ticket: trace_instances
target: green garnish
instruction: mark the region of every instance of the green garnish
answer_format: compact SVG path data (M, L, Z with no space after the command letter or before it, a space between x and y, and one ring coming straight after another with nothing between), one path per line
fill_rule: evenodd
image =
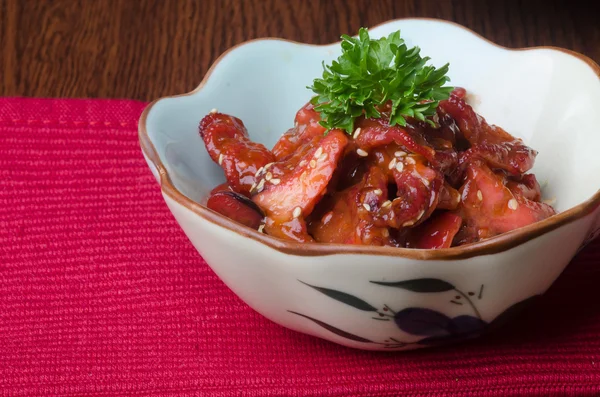
M338 128L352 134L354 130L354 120L364 114L368 118L381 118L381 113L376 109L381 105L391 102L390 125L406 126L406 117L412 117L433 124L427 117L433 116L440 100L447 99L453 88L442 86L450 80L446 75L450 64L437 68L426 64L430 57L420 57L420 47L408 48L401 37L400 30L378 40L371 40L366 28L360 28L357 39L343 34L341 43L342 55L330 65L323 64L324 71L322 78L315 79L311 88L317 95L310 101L321 116L321 125L328 129Z

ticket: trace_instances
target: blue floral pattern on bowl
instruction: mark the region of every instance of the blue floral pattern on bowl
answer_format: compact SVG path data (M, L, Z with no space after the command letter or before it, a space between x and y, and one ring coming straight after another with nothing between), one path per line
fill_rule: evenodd
M454 317L450 317L438 311L421 307L408 307L400 309L395 309L386 304L381 307L377 307L356 296L345 292L313 285L300 281L307 286L316 290L332 299L362 311L371 313L371 319L378 321L393 321L400 330L407 334L421 337L421 339L411 342L404 341L399 337L390 337L382 341L375 341L347 332L332 325L298 312L293 311L289 312L307 319L337 335L358 342L381 345L387 348L402 348L410 345L433 346L474 338L501 326L509 319L541 296L535 295L511 306L490 322L484 321L474 299L482 300L484 291L484 285L479 286L477 291L464 291L444 280L433 278L422 278L393 282L369 281L374 284L389 288L398 288L418 293L439 293L451 291L455 292L454 298L447 303L456 305L465 306L465 313Z

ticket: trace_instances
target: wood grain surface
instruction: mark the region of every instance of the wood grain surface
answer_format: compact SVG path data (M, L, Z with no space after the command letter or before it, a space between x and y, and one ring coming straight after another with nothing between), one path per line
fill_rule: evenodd
M341 33L355 34L360 26L372 26L390 19L408 17L431 17L455 21L500 44L510 47L550 45L573 49L600 62L600 25L593 1L476 0L224 0L0 0L0 96L11 96L132 98L142 100L151 100L160 96L185 92L195 88L214 60L229 47L249 39L272 36L310 43L320 44L337 41Z

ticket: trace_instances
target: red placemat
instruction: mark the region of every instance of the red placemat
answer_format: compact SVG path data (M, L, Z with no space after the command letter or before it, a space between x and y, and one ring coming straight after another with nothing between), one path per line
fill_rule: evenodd
M137 140L137 120L145 104L133 101L0 99L0 394L13 396L58 395L87 396L119 395L294 396L392 396L404 393L417 396L600 395L600 240L583 250L538 305L500 332L459 346L403 353L370 353L347 348L281 328L256 314L223 285L192 247L164 205L159 189L144 161Z

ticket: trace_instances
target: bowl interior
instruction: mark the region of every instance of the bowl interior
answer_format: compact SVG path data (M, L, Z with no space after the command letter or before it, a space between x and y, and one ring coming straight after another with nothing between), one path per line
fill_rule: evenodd
M370 30L372 37L379 37L400 29L408 45L418 45L437 67L449 61L451 85L465 87L470 93L475 110L492 123L500 126L515 136L523 138L528 145L539 151L534 172L542 185L544 198L556 198L556 210L563 211L587 200L600 189L600 157L595 154L600 145L600 111L600 85L598 75L585 61L566 52L551 49L509 50L491 44L466 29L450 23L431 20L398 20ZM154 105L147 116L146 127L149 136L175 187L192 200L203 203L212 188L225 180L221 169L211 161L198 134L198 123L212 108L241 118L253 139L271 147L286 130L292 127L296 111L311 98L311 91L305 88L322 73L322 61L329 62L339 55L339 45L313 46L277 40L259 40L242 45L225 54L215 66L202 87L189 95L162 99Z

